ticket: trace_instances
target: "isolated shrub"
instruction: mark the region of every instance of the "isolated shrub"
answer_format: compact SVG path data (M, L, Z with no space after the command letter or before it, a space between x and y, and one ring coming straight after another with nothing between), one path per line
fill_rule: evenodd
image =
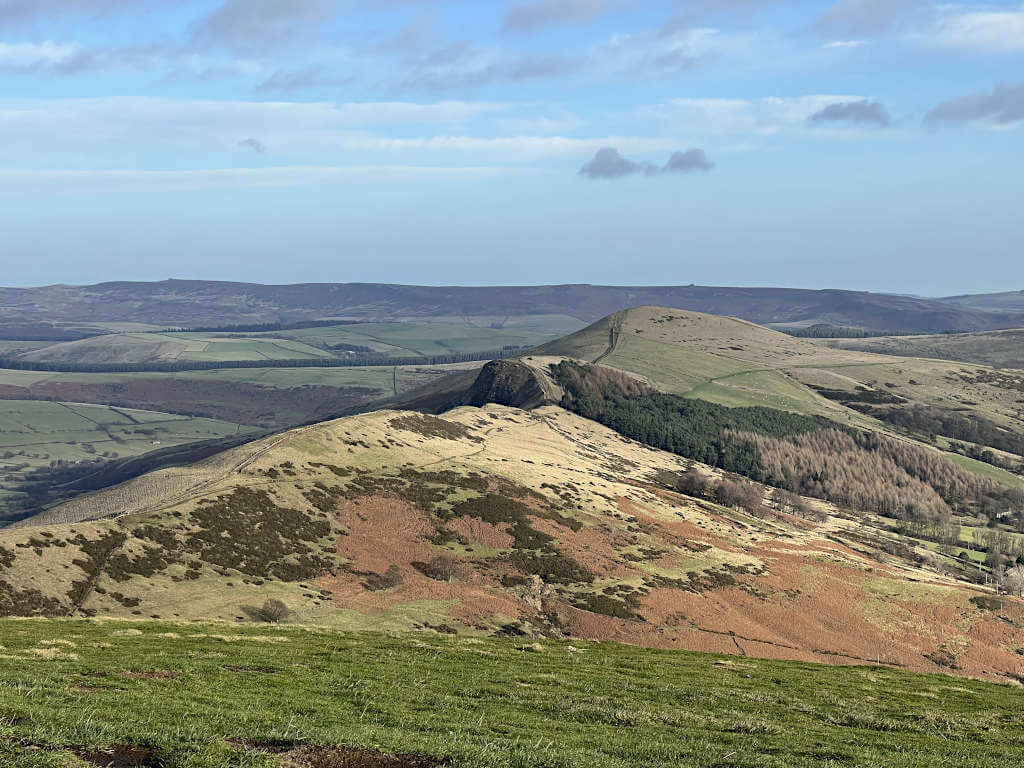
M243 611L253 620L266 623L278 623L286 620L291 614L291 612L284 602L278 599L268 598L261 607L243 606Z
M404 578L400 568L396 565L391 565L383 574L371 573L366 576L365 583L366 587L371 591L382 591L396 587L403 583Z
M729 507L738 507L750 512L756 511L761 505L763 500L763 487L747 482L735 480L723 480L716 489L715 498L719 504Z
M428 577L438 581L449 582L453 581L457 574L458 570L458 561L452 556L441 555L434 558L427 563L418 562L412 563L413 567Z
M684 494L695 497L701 497L705 496L708 488L708 480L700 471L695 468L691 468L680 477L676 485L676 490Z

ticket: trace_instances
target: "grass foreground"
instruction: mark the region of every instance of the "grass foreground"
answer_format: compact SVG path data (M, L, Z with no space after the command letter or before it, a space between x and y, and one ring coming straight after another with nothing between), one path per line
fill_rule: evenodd
M3 620L0 633L0 765L21 768L113 765L203 768L292 766L427 765L431 762L317 760L315 746L342 745L381 753L431 756L455 768L687 766L875 766L1003 766L1024 755L1024 695L1019 688L876 667L840 667L645 649L608 643L459 638L424 633L397 635L328 632L280 626L110 621Z

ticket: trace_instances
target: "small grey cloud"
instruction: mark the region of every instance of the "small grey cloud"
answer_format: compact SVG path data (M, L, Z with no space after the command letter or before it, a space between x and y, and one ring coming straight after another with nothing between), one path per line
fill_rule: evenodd
M899 26L919 12L928 8L928 0L836 0L814 25L815 29L823 35L843 38L854 37L867 37L886 33Z
M266 145L256 138L249 137L239 142L238 146L242 149L250 150L259 154L264 154L268 151Z
M708 172L714 168L714 164L708 158L704 150L697 148L693 148L684 152L680 151L674 152L662 170L663 173L679 173Z
M587 24L596 20L610 5L609 0L530 0L512 5L505 13L502 26L504 31L530 34L548 27Z
M891 125L891 116L881 102L866 100L834 103L811 115L807 120L811 123L817 124L830 123L851 123L859 125L872 125L885 128Z
M598 150L593 158L581 167L578 174L593 179L614 179L641 173L652 175L657 172L657 167L647 163L640 163L632 161L622 156L616 148L603 148Z
M624 157L616 148L603 148L598 150L594 157L580 168L578 174L593 180L607 179L616 179L639 174L647 176L654 176L662 174L686 174L696 172L707 172L715 167L703 150L695 148L674 153L662 168L649 162L637 162Z
M926 125L930 125L984 122L1000 126L1007 126L1024 121L1024 83L1009 85L999 85L990 91L977 93L940 103L926 114L924 121Z

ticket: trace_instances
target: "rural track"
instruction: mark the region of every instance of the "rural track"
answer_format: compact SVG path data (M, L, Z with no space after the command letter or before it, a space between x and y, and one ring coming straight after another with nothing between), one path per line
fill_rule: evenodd
M621 313L617 313L615 317L612 318L609 330L609 342L607 350L592 361L592 364L597 364L604 359L613 353L618 343L621 331L623 321Z
M131 514L142 514L159 511L206 490L234 474L239 473L254 462L277 446L294 436L306 433L320 425L311 425L291 430L246 457L228 469L214 477L195 484L168 498L162 499L157 503L121 513L105 519L118 519Z

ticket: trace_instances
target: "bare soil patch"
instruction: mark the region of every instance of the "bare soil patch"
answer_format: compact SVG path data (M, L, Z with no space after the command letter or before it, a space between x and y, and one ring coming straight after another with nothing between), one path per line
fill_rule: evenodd
M102 749L83 747L74 747L70 749L79 758L98 768L162 768L165 764L156 749L137 745L117 745Z

